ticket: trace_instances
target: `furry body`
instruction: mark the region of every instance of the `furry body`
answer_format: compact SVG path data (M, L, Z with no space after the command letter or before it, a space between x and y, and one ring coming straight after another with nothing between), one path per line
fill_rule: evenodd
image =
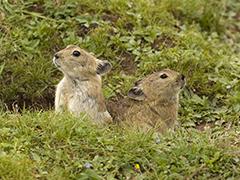
M111 66L108 61L102 61L96 58L89 53L79 48L78 46L71 45L66 48L62 50L55 54L54 63L64 74L63 78L57 86L56 90L55 101L55 112L61 112L65 110L69 111L78 116L82 113L85 113L91 117L95 122L100 123L111 122L112 119L106 108L102 91L102 83L100 75L104 74L110 70ZM74 56L74 50L76 55L78 55L76 51L80 52L80 56Z
M123 104L123 107L119 106L114 106L114 103L109 103L108 107L114 119L118 121L122 121L129 126L133 126L143 130L147 131L151 129L155 129L159 132L163 133L168 129L174 127L177 123L177 118L179 102L179 94L181 90L185 84L185 80L184 76L172 70L168 69L163 70L152 74L135 83L135 86L128 92L128 97L121 100L117 100L119 104Z

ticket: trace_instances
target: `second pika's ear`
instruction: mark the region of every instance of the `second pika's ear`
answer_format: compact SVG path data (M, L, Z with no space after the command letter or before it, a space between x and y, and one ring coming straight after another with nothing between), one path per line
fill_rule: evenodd
M106 74L107 73L111 70L112 66L111 63L105 60L105 61L98 60L97 71L96 69L97 74L102 75Z
M129 98L140 101L143 101L146 97L144 93L140 87L135 86L134 88L133 86L133 88L129 90L128 95Z

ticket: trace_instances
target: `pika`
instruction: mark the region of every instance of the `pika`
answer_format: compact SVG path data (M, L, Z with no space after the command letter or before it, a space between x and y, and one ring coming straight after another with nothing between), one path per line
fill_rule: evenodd
M141 80L137 81L134 86L130 89L128 93L128 97L118 101L117 106L111 103L108 103L108 108L110 113L114 118L115 121L120 122L124 120L124 124L135 127L142 130L146 132L151 129L154 129L161 133L167 132L165 131L175 126L177 122L178 109L179 103L179 94L181 90L185 85L185 76L175 71L169 69L165 69L159 72L156 72L147 76Z
M68 45L66 48L61 50L54 55L53 62L58 69L63 72L64 76L57 86L56 90L55 99L55 112L61 112L65 110L69 111L78 117L82 113L86 113L92 119L97 123L107 123L113 121L109 113L106 108L104 97L102 91L102 84L101 75L103 75L110 71L112 66L107 60L103 61L96 58L91 54L86 51L75 45Z

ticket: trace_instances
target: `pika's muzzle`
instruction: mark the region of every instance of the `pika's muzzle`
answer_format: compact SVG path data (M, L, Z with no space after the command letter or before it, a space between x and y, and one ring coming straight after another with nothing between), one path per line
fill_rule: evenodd
M53 63L58 69L60 66L59 62L58 64L59 55L56 53L53 58Z

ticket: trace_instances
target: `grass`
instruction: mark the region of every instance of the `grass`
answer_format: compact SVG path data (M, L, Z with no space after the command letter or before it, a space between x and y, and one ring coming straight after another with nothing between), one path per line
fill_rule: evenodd
M0 1L0 131L0 179L125 179L129 178L146 179L240 179L239 154L239 145L240 79L240 26L239 22L240 3L236 0L204 0L200 1L188 0L142 0L136 1L116 0L98 1L88 0L74 1L70 0L42 1L31 0L23 1ZM107 127L97 127L89 122L86 118L78 119L66 114L58 117L52 113L55 86L63 76L55 67L51 61L53 54L69 44L77 44L89 51L94 52L97 57L111 61L113 68L112 72L104 78L104 94L107 100L120 95L125 95L135 80L155 71L165 68L171 68L183 73L187 78L187 85L181 95L180 104L179 120L182 125L175 133L171 132L157 139L150 133L145 135L131 130L113 126Z
M240 158L239 147L240 127L230 128L218 126L219 127L202 132L192 129L186 129L182 128L156 139L151 132L147 134L131 131L131 129L124 130L115 126L98 128L85 118L80 119L74 118L67 114L58 116L51 112L31 113L26 112L24 115L14 114L5 114L0 117L1 140L0 167L0 176L4 179L34 179L38 178L57 179L112 179L117 178L122 179L126 178L149 179L190 179L194 178L199 179L218 178L216 179L240 178L240 169L239 162ZM140 168L135 168L137 163Z

